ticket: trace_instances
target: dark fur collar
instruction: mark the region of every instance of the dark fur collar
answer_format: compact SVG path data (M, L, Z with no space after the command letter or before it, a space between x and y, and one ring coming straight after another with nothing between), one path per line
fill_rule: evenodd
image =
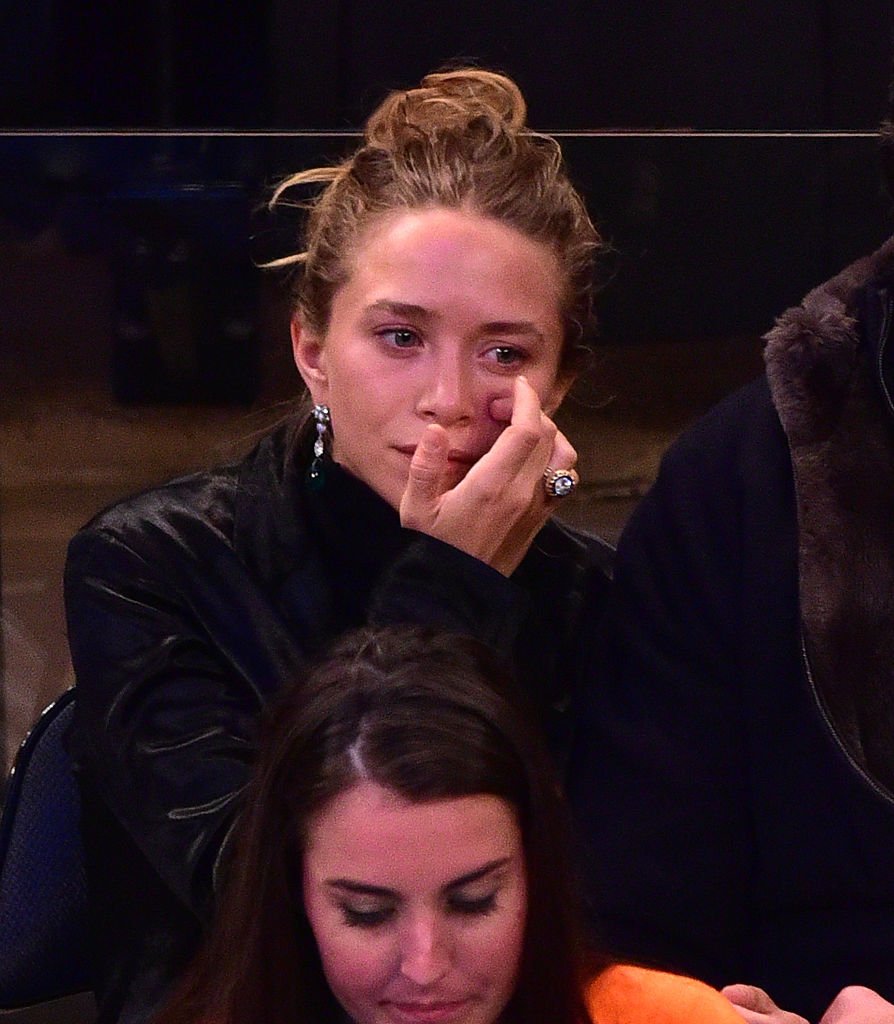
M894 419L879 385L878 322L865 314L867 298L892 304L886 292L879 292L874 282L887 280L894 272L894 238L878 252L855 263L826 284L809 293L801 305L784 313L766 338L765 361L771 393L790 446L798 515L800 611L808 666L821 705L849 755L883 787L894 794Z

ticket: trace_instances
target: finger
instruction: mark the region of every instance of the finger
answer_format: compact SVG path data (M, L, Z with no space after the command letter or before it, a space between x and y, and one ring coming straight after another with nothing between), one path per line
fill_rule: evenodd
M806 1020L798 1015L779 1008L764 990L755 986L739 984L734 984L721 989L722 993L748 1024L809 1024Z
M781 1024L772 1017L756 1011L752 1011L733 1003L731 1005L737 1014L748 1024Z
M505 490L512 487L519 491L530 493L546 468L556 432L556 428L545 414L538 413L536 427L511 425L497 438L492 447L469 471L463 482L470 488L482 487L486 491Z
M852 1021L856 1024L890 1024L894 1019L894 1006L872 990L861 986L848 986L838 994L821 1019L820 1024L847 1024Z
M733 984L725 987L721 990L724 996L738 1007L762 1013L769 1013L779 1008L764 990L756 986L741 984Z
M529 383L524 375L520 375L512 380L512 394L502 394L495 396L491 399L488 407L491 418L499 422L508 423L512 421L514 409L516 404L516 397L518 389L526 385L537 400L537 407L540 407L539 397Z
M563 433L557 430L548 463L552 469L570 469L576 466L578 458L577 452Z
M492 475L504 485L519 478L525 469L531 478L541 475L546 466L556 432L555 424L542 412L537 394L521 375L515 381L515 398L510 425L499 436L488 453L473 466L466 478L471 484L478 480L483 480Z
M407 484L401 501L400 512L403 521L407 515L423 516L434 511L441 496L445 490L445 480L448 468L449 440L446 430L441 425L429 424L423 432L410 463Z
M531 386L524 375L518 375L514 381L512 414L510 420L511 425L522 426L526 425L534 426L538 422L541 409L539 397L536 392Z

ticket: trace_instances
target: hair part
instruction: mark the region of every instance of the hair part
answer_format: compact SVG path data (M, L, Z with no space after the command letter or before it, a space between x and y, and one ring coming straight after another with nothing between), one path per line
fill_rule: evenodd
M295 310L310 330L323 336L328 325L333 296L349 277L351 261L364 232L375 220L389 213L439 207L462 210L495 220L548 247L557 258L563 287L561 302L564 341L560 370L571 375L581 371L589 353L588 343L595 329L593 302L595 254L602 244L582 199L569 180L558 143L554 138L526 129L526 103L516 84L504 75L480 69L466 68L427 75L418 88L391 93L372 114L365 126L363 142L351 156L336 165L307 170L288 177L275 190L270 205L293 202L287 197L301 186L324 186L315 197L300 205L308 209L303 252L274 261L269 266L296 265Z
M416 629L361 630L345 638L304 680L286 691L265 726L254 774L245 794L214 925L208 942L158 1024L214 1020L216 1024L246 1024L258 1020L321 1024L337 1017L338 1007L326 982L310 926L303 909L301 853L310 823L333 799L362 780L371 780L414 803L484 794L504 799L515 811L521 831L528 885L527 921L517 988L502 1018L509 1024L581 1024L588 1020L581 995L586 973L596 962L585 963L563 839L568 829L559 789L537 732L520 709L518 692L490 650L473 640Z

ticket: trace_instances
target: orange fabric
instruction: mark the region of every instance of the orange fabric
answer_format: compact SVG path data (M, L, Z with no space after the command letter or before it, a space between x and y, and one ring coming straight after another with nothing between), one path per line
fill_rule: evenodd
M603 971L589 986L586 993L587 1006L594 1024L743 1024L742 1018L718 991L695 979L619 963Z

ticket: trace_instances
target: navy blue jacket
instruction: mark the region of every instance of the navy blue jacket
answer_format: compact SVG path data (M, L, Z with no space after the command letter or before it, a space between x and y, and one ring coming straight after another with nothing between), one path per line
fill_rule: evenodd
M584 870L594 917L609 948L623 956L688 972L719 986L737 981L760 985L783 1007L815 1019L844 984L866 984L894 1002L894 801L889 788L842 736L833 690L862 701L853 665L878 636L894 638L891 604L874 613L864 600L879 580L891 601L888 568L894 561L894 488L890 484L894 440L889 407L871 379L882 364L893 307L887 285L866 282L865 267L843 288L820 289L781 322L768 347L768 380L762 378L721 403L668 449L653 488L636 510L619 542L603 659L592 668L599 684L580 692L578 741L572 756L569 786L586 857ZM832 510L841 516L845 553L822 565L815 536ZM879 507L866 511L867 490L839 471L848 458L868 480L877 477ZM885 651L879 665L883 690L894 697L894 662ZM827 398L811 435L795 428L806 408L814 412ZM823 618L850 587L850 618ZM858 542L869 522L883 539L866 553ZM866 403L881 447L869 456ZM839 657L829 674L828 650Z

